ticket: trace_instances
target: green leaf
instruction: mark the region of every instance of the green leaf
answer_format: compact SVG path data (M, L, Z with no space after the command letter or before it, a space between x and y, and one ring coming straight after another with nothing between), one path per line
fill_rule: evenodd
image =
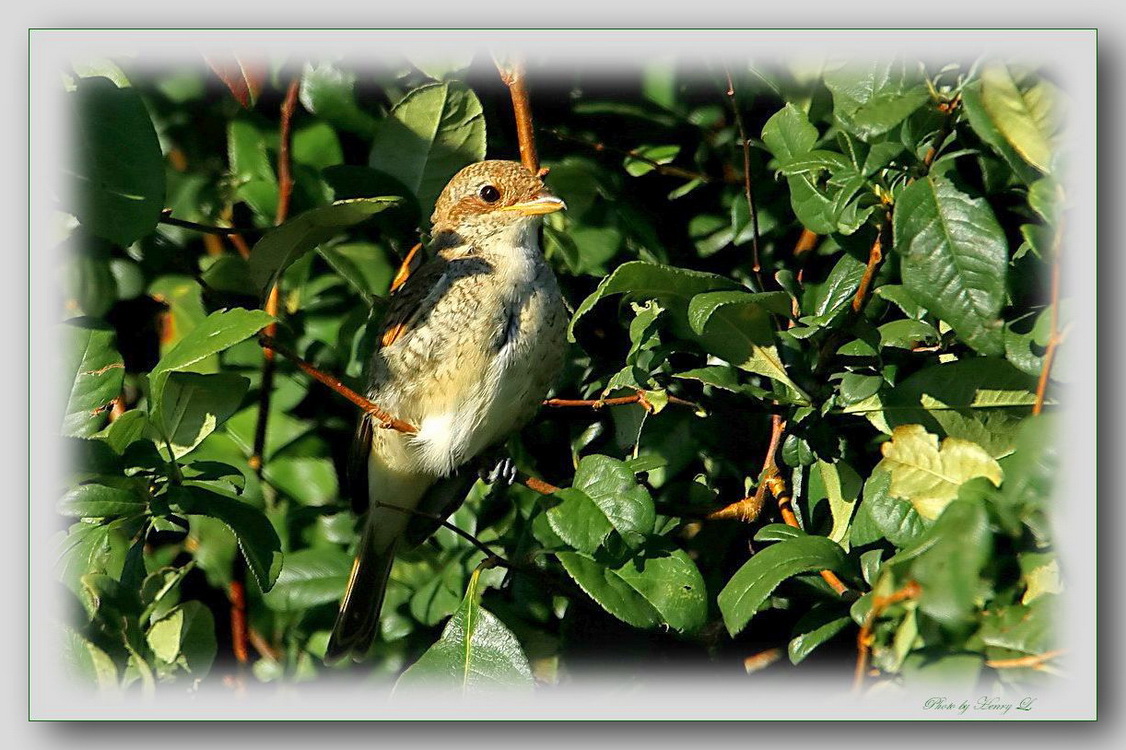
M572 488L563 489L553 495L561 502L549 508L546 514L551 527L564 541L582 552L593 553L612 531L617 531L629 547L636 547L649 535L653 533L656 516L652 500L647 490L638 483L633 472L624 462L602 455L590 455L582 458L576 471Z
M895 205L894 226L895 249L902 256L901 271L905 286L911 297L943 319L968 343L983 354L994 355L1003 353L1003 322L997 317L1005 301L1008 248L1004 233L987 202L963 193L947 180L931 175L915 182L902 191Z
M892 497L890 491L891 476L886 471L874 472L865 483L862 500L851 528L850 541L854 547L866 545L884 538L897 547L904 548L917 541L929 526L910 502Z
M65 337L64 348L66 360L63 371L71 381L63 416L61 434L68 437L89 437L101 428L106 418L107 407L121 392L124 376L124 360L114 347L115 333L108 325L93 320L75 319L64 324Z
M262 511L242 501L235 494L218 491L192 482L187 482L182 486L171 486L168 491L170 503L178 507L179 512L189 515L202 515L218 519L233 532L250 569L262 590L269 591L278 577L282 564L281 542L273 526Z
M156 656L167 663L177 663L197 679L204 677L210 669L217 651L214 619L209 609L198 601L189 601L176 607L161 619L152 624L146 634L146 640Z
M884 470L891 475L890 495L910 501L923 518L935 519L949 503L958 496L958 488L971 478L984 476L1000 487L1003 475L1000 465L978 444L956 438L946 438L939 447L938 437L927 432L922 425L905 425L894 428L892 440L880 446L883 458L873 471Z
M980 504L957 498L948 505L925 538L918 545L924 550L911 561L910 572L922 589L918 607L924 613L950 628L968 628L973 624L972 614L980 594L982 571L992 555L992 537L987 514Z
M807 536L777 543L753 555L732 577L718 595L717 602L728 631L733 636L741 632L764 604L775 588L788 578L803 573L825 570L842 571L846 563L844 552L838 544L823 537Z
M112 658L102 649L83 637L71 628L64 626L61 641L60 660L68 673L85 682L95 684L100 691L108 691L116 689L119 685L117 668Z
M305 548L287 554L275 585L262 599L269 608L281 612L300 612L324 604L333 603L339 600L346 587L352 565L352 558L338 547Z
M164 380L159 407L155 410L154 418L174 459L178 459L191 451L218 427L237 412L249 388L249 379L233 373L200 374L174 371L168 373Z
M69 98L75 135L72 179L76 182L77 200L74 213L82 224L94 234L124 247L132 244L155 229L164 206L165 192L165 174L164 161L157 135L141 96L133 88L119 88L104 77L80 79Z
M818 136L817 130L809 121L807 115L789 102L781 110L773 115L763 126L762 139L767 148L780 163L790 162L809 153L817 142Z
M572 318L568 331L569 340L575 341L574 332L577 322L601 300L611 295L622 294L649 299L659 299L668 308L670 300L679 300L681 308L685 308L688 300L697 294L718 289L733 288L737 286L734 282L719 275L694 271L643 261L631 261L621 265L601 281L598 287L577 308Z
M136 442L145 438L149 428L149 421L146 413L135 408L125 412L102 430L90 437L102 440L118 455L122 455L129 446Z
M622 163L626 172L632 176L641 176L647 174L655 169L655 164L666 164L674 160L680 150L680 145L643 145L635 149L632 155L627 155Z
M303 107L311 113L338 127L363 136L370 136L376 125L376 119L359 107L355 99L355 74L329 62L306 63L302 72L299 97Z
M994 124L982 101L981 91L983 83L979 80L965 85L962 90L963 110L974 133L988 146L1002 158L1004 162L1020 182L1028 185L1042 178L1042 173L1032 166L1020 156ZM1002 179L1009 179L1007 175Z
M1002 359L977 357L936 365L920 370L899 384L891 393L872 400L844 407L844 413L863 413L872 418L879 416L886 419L884 432L902 424L922 424L928 431L977 443L996 459L1012 451L1017 423L1028 415L1035 400L1036 379L1020 371Z
M439 640L399 677L395 689L412 688L444 688L455 687L463 694L502 689L531 689L533 682L530 665L515 635L496 617L481 606L478 590L480 571L474 571L464 600L445 627Z
M981 101L993 124L1015 151L1030 164L1046 173L1050 172L1052 154L1053 114L1054 103L1049 85L1043 80L1022 91L1005 65L994 63L983 68L981 79Z
M389 261L387 252L374 243L343 243L331 246L321 246L318 251L339 275L359 292L369 298L386 294L396 270Z
M707 351L741 369L768 377L787 385L808 403L808 395L789 378L778 354L774 339L774 331L766 304L777 313L779 301L788 313L789 297L783 293L753 294L735 291L720 291L698 294L692 298L688 310L688 321L700 344Z
M703 625L707 612L706 588L697 567L683 550L672 547L657 537L651 537L649 548L616 567L599 562L581 553L560 552L556 555L566 571L584 591L610 614L631 625L648 628L663 624L682 632L694 630Z
M399 203L398 197L383 196L339 201L300 214L268 232L255 245L249 258L252 281L264 291L268 290L278 275L292 263L342 232L343 230Z
M831 639L852 623L851 619L847 614L841 615L839 608L823 605L816 605L799 620L793 629L800 634L789 641L788 654L792 664L798 664L817 648Z
M851 131L865 141L888 131L897 125L928 101L929 93L918 73L910 69L907 63L902 61L874 61L863 66L852 64L824 73L825 84L832 93L834 105L833 114Z
M213 312L195 327L171 350L162 357L150 374L150 380L155 380L159 374L175 371L184 371L203 359L226 349L252 336L274 320L273 316L259 310L235 308Z
M838 543L843 543L847 535L855 506L861 490L861 479L848 464L841 461L833 463L817 460L816 468L830 506L830 511L833 523L828 538Z
M138 515L145 513L147 509L147 500L132 487L119 487L93 483L79 485L67 492L59 502L57 508L58 512L65 516L77 518L107 518Z
M485 121L480 102L470 89L458 82L425 85L411 91L396 104L389 115L377 124L368 165L394 177L408 187L417 198L423 215L428 218L440 191L461 168L485 158L486 148Z

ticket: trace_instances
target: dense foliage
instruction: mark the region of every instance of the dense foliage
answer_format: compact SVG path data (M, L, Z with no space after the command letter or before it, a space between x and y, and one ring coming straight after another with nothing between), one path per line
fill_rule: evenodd
M1065 359L1050 360L1067 312L1050 287L1063 194L1053 145L1055 89L1038 73L984 60L932 69L910 60L841 67L640 64L633 70L562 69L534 59L528 71L539 154L568 212L547 217L543 246L574 309L569 357L553 395L564 399L620 398L625 404L548 407L508 447L520 470L562 488L547 495L523 485L477 483L449 522L495 552L497 559L448 527L396 562L375 650L365 663L327 668L320 659L350 568L355 522L340 482L357 408L280 357L263 399L263 352L255 335L276 319L275 337L301 357L359 389L393 275L425 229L436 194L458 168L481 158L519 158L511 99L491 59L486 55L439 67L420 60L355 65L347 60L275 61L261 76L230 61L165 67L137 59L78 61L64 76L76 144L59 202L61 330L67 354L61 430L74 461L59 504L58 575L75 607L63 628L68 663L106 690L180 689L232 673L263 682L321 679L337 670L385 675L406 683L561 684L606 665L643 680L656 667L681 663L726 672L823 660L848 688L860 647L865 685L944 677L998 688L1050 672L1051 611L1062 590L1047 517L1054 460L1051 387L1039 415L1038 378L1066 378ZM269 407L261 467L252 458L261 405ZM288 134L281 113L290 81L300 82ZM279 171L293 176L291 204L280 209ZM275 278L282 293L275 317L261 310ZM238 237L181 225L239 228ZM235 660L248 641L249 676Z

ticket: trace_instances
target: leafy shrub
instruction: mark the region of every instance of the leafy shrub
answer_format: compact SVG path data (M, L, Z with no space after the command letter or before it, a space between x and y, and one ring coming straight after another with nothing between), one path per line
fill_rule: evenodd
M396 563L374 654L366 663L329 668L320 661L350 566L354 521L339 485L357 409L281 357L270 372L255 335L270 326L276 339L321 370L358 385L396 267L425 230L436 192L465 163L518 154L508 93L487 58L447 70L405 59L359 69L340 59L257 68L228 62L141 71L142 60L76 65L66 78L75 134L76 200L58 215L62 235L67 394L62 433L75 460L59 509L59 577L83 608L64 628L67 661L108 691L217 679L245 659L257 681L320 679L336 669L399 675L400 684L531 685L571 680L593 658L643 679L647 669L670 662L754 669L786 651L794 666L816 657L838 666L845 686L857 658L860 678L907 684L932 674L991 684L1038 678L1051 654L1051 611L1062 586L1046 518L1056 457L1045 378L1067 377L1063 361L1051 364L1068 309L1050 284L1060 224L1052 85L1039 74L988 61L930 69L911 61L805 70L788 67L700 71L644 63L607 81L586 72L555 79L532 67L536 137L551 186L570 208L546 221L543 246L574 308L569 358L553 395L596 404L548 407L508 446L521 471L556 485L556 492L477 483L445 528ZM281 291L271 315L260 310L273 280Z

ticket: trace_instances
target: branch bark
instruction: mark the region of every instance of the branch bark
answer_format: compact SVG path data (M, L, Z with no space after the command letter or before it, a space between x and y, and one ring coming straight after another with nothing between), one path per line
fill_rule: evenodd
M875 597L857 637L858 651L857 660L854 673L854 690L859 691L863 686L872 640L872 629L877 618L890 606L896 603L919 597L922 588L914 581L910 581L900 589L885 597Z
M496 65L502 80L509 89L513 105L521 161L528 170L538 174L540 167L534 137L534 129L529 95L526 83L524 60L512 58L506 66L498 60Z

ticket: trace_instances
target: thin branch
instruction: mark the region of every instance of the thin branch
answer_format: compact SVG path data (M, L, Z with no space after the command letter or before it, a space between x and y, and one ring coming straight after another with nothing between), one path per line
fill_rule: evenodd
M290 83L281 108L281 119L279 129L280 138L277 169L279 195L275 221L275 225L279 225L285 222L288 217L290 201L293 187L293 180L291 174L291 159L290 152L292 141L292 119L296 106L300 85L300 79L295 77Z
M1059 328L1060 263L1059 258L1060 245L1062 241L1063 224L1061 219L1055 234L1051 251L1052 259L1050 297L1050 330L1037 387L1035 400L1032 411L1032 415L1038 415L1042 412L1051 371L1057 349L1063 338Z
M438 522L443 527L452 531L468 541L485 554L487 559L494 560L496 564L509 569L514 569L514 565L493 550L473 535L461 529L448 521L440 515L383 502L376 502L373 507L384 507L405 514L427 518Z
M757 518L765 504L765 495L769 478L777 474L778 470L775 457L786 425L779 414L774 414L772 418L771 436L759 476L760 480L754 496L746 497L708 515L709 520L736 519L749 523ZM786 514L786 509L782 509L783 519L789 524ZM793 525L798 525L791 509L788 514L794 519Z
M795 257L800 256L812 250L816 247L819 237L819 235L803 227L801 234L796 242L792 252Z
M275 351L294 363L301 370L351 402L373 418L382 428L391 429L404 433L417 433L417 427L394 417L368 399L352 390L337 378L318 369L272 338L264 334L259 334L259 343L264 348Z
M778 661L782 655L782 649L778 647L774 647L755 654L744 659L743 664L745 672L749 674L759 671Z
M282 225L288 216L293 184L290 157L292 120L298 96L300 79L295 76L290 83L281 107L279 128L280 140L277 166L278 184L278 202L274 225ZM264 468L267 430L276 364L273 350L265 349L263 359L259 389L259 400L253 449L247 462L260 478ZM237 599L232 595L232 637L236 656L244 664L248 656L245 595ZM276 319L264 329L267 336L276 336L281 291L279 278L271 288L264 306L265 311ZM244 565L235 564L230 590L234 596L245 586L246 570ZM250 253L239 236L236 246L245 259ZM238 617L242 620L240 627L235 627Z
M891 223L891 214L890 209L885 216L885 220L877 229L877 235L871 247L866 267L852 303L852 312L860 313L866 302L872 281L879 266L883 259L883 249L882 245L884 233Z
M1059 649L1038 654L1007 659L989 660L985 660L985 665L997 669L1020 668L1026 668L1041 669L1045 662L1056 658L1066 653L1066 649Z
M752 257L753 263L752 268L757 278L761 271L759 251L759 230L757 212L752 193L752 182L750 166L750 145L747 139L742 119L736 99L733 80L729 70L725 68L725 72L728 86L726 91L733 113L736 126L742 146L744 171L743 175L745 195L752 223ZM761 277L759 277L759 289L763 288Z
M953 113L961 102L961 94L948 102L939 102L938 108L945 116L937 136L933 144L928 150L923 160L923 175L927 174L944 142L952 131L954 123Z
M232 574L232 579L228 586L228 597L231 607L231 623L232 649L237 660L241 664L249 663L247 615L244 578L246 573L245 561L241 554L236 554Z
M859 691L863 686L872 640L872 629L877 618L891 605L910 599L917 598L921 593L921 587L915 581L910 581L900 589L885 597L874 597L871 607L857 636L858 652L854 676L854 690Z
M620 154L644 163L651 167L654 172L665 175L690 180L698 180L704 183L713 182L712 178L702 173L681 168L673 165L661 163L635 150L615 147L601 142L589 140L568 134L555 129L546 128L540 130L560 140L583 145L598 153L606 152ZM741 176L731 179L732 183L739 183L743 181Z
M525 78L525 65L522 59L512 59L507 66L496 60L496 66L502 80L509 89L513 105L521 161L528 170L534 173L539 172L539 162L534 137L534 130L529 96Z
M556 398L546 399L541 403L545 406L556 408L569 407L585 407L597 410L606 407L639 403L649 411L653 411L653 406L640 391L632 395L605 399L564 399ZM667 394L668 402L672 404L687 406L698 409L698 405L688 400Z
M260 231L252 228L243 228L223 227L200 224L186 220L175 218L170 215L172 209L165 209L159 220L160 223L183 228L207 234L225 236L237 235L242 233Z
M279 131L280 141L277 166L278 182L278 202L274 225L283 224L288 216L293 184L290 159L291 136L291 123L299 90L299 79L294 77L289 86L281 108ZM276 365L273 349L264 349L259 392L259 405L252 453L248 462L260 476L263 468L269 414ZM265 312L276 318L279 310L281 290L279 278L271 288L264 306ZM265 330L265 335L271 338L277 335L277 322L271 322Z

